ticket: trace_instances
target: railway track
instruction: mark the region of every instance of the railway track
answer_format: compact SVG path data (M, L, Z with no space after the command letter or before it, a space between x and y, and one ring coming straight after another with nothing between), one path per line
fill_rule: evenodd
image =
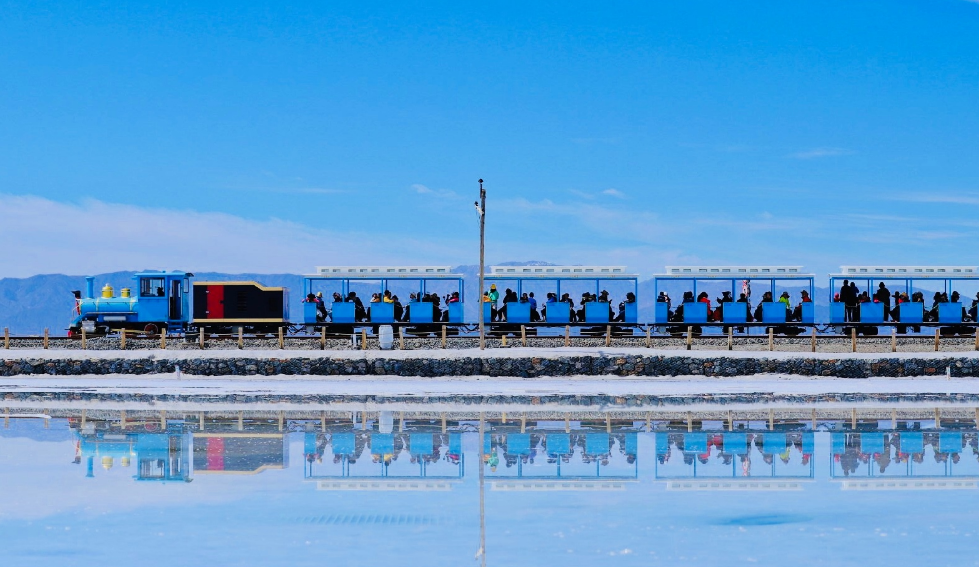
M527 347L531 348L590 347L627 347L675 350L749 351L850 353L959 352L979 351L979 336L954 337L914 334L875 336L868 337L825 333L790 337L770 335L729 335L711 334L675 336L669 335L628 335L611 333L605 336L527 335L494 336L486 339L487 348ZM178 334L163 335L128 332L124 334L93 337L76 337L33 335L7 335L0 339L0 350L13 351L31 349L68 350L142 350L157 349L182 350L287 350L298 351L321 350L380 350L379 337L369 334L267 335L203 334L186 335ZM479 335L406 335L394 337L392 350L421 350L470 349L479 347Z

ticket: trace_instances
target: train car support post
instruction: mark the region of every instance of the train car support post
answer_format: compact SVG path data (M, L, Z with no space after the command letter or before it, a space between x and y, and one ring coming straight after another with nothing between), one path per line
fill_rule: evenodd
M284 328L280 326L278 329L278 342L279 350L283 350L284 348Z
M774 348L774 328L769 326L768 331L768 350L773 352Z
M441 348L444 349L447 347L447 327L446 325L442 325L441 332Z
M120 350L126 350L126 348L127 330L124 328L120 330Z
M692 326L688 326L687 329L686 346L686 350L691 350L692 346L692 342L693 328Z
M199 346L202 351L205 347L205 331L203 327L200 329L199 342Z
M521 325L521 341L522 347L526 347L527 345L526 333L526 329L525 325Z
M405 348L404 332L402 327L398 327L399 339L399 350L404 350ZM325 328L324 330L324 338L325 336Z
M815 353L817 349L817 332L815 326L812 328L811 341L811 352Z
M611 341L612 327L610 324L607 328L605 346L608 347L611 345Z
M243 349L243 327L239 325L238 330L238 349L241 350Z
M897 334L896 328L892 328L891 341L891 351L892 353L897 352L897 341L896 332Z
M321 350L325 350L326 342L326 328L325 326L321 328L321 333L320 342Z
M565 329L564 346L569 348L570 344L570 325L566 325Z
M728 330L727 351L732 351L733 349L733 327L729 327Z
M165 327L161 327L160 336L160 349L165 351L166 347L166 329Z
M43 342L43 349L48 349L49 345L49 329L45 327L44 331Z
M9 350L9 341L10 337L9 332L9 328L5 327L4 330L4 348L5 350Z
M857 332L854 326L851 330L851 351L856 354L857 351Z
M84 327L82 327L81 330L81 348L86 351L87 347L86 332ZM9 349L9 344L8 347Z
M940 348L940 330L936 328L935 332L934 345L934 352L938 352Z

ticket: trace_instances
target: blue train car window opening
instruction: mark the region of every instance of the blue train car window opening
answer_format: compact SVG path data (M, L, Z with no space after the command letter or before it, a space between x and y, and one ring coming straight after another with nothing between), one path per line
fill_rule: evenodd
M145 277L140 279L140 297L165 297L165 282L164 278L150 277Z

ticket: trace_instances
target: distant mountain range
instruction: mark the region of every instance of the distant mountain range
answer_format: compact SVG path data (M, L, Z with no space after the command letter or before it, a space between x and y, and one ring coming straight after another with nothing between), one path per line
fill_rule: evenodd
M85 289L85 277L54 274L20 278L0 278L0 328L9 327L12 334L40 334L47 327L54 336L64 334L71 318L74 303L71 291ZM290 290L290 320L301 320L303 276L298 274L273 274L196 272L194 281L257 281L267 286L286 287ZM454 271L464 277L467 319L475 321L477 317L478 279L478 265L457 266ZM639 321L652 321L655 298L653 280L639 281ZM135 288L133 277L136 272L114 272L95 275L96 293L107 283L114 287L117 295L122 287ZM828 289L815 288L816 320L825 320L828 315ZM594 286L569 283L562 286L562 293L569 292L577 304L583 291L594 291ZM548 291L555 291L552 283L543 283L525 286L524 292L534 291L542 304ZM616 305L632 286L602 286L607 288ZM405 303L412 289L408 286L391 283L390 288ZM373 291L380 291L374 286L363 285L352 287L366 302ZM509 262L501 265L549 265L545 262ZM451 286L429 288L443 296L452 290ZM797 302L799 288L784 288L792 294L793 303ZM712 301L721 294L719 290L707 289ZM683 293L669 290L675 304ZM762 290L755 289L753 294L759 298ZM333 291L324 289L325 295L330 296Z

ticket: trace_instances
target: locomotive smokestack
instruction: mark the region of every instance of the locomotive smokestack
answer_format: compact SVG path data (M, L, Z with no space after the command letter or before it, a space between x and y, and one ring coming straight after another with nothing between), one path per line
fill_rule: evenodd
M86 299L94 299L94 277L90 276L86 278L86 289L85 287L86 295Z

